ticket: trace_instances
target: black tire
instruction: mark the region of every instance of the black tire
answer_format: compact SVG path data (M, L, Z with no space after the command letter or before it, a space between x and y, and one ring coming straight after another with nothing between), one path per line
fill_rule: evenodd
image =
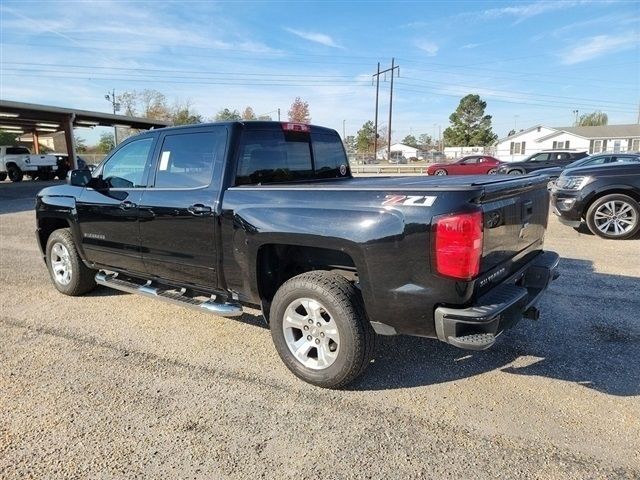
M634 237L640 230L640 204L633 198L623 194L610 194L599 198L592 203L587 212L586 217L586 222L589 229L592 233L606 239L628 239ZM606 204L612 204L624 206L628 206L630 208L625 212L629 214L623 217L624 220L632 222L631 224L623 223L619 223L619 225L628 226L628 230L618 234L616 231L610 232L608 228L602 229L598 227L598 220L595 216L600 212L605 214L608 210Z
M497 168L490 168L492 169L488 170L487 174L492 175L498 174L497 173Z
M366 316L361 296L356 287L342 276L323 271L314 271L299 275L285 282L278 290L272 302L270 312L270 328L275 347L286 366L297 376L307 382L320 387L337 389L343 387L351 382L364 372L373 357L375 346L375 334ZM297 359L289 348L283 327L285 313L290 305L303 297L319 302L324 312L329 314L335 323L339 336L339 346L334 362L324 369L314 369L307 366Z
M524 172L520 170L516 169L512 169L507 172L507 174L512 175L520 175L524 174Z
M441 168L434 171L434 175L441 176L448 175L448 173L445 169L441 169Z
M0 175L0 182L3 181L5 181L7 177L7 173L5 172L1 172Z
M19 182L23 180L24 174L21 169L14 165L10 165L7 169L8 178L13 182Z
M95 276L96 272L85 265L79 255L69 228L55 230L51 235L47 241L46 250L46 262L52 280L57 290L66 295L73 296L80 296L92 290L96 287ZM70 281L65 284L59 281L56 277L52 263L52 251L56 244L60 244L65 247L68 253L68 261L71 268Z
M66 180L67 174L69 170L66 168L58 168L58 169L56 173L57 178L61 180Z

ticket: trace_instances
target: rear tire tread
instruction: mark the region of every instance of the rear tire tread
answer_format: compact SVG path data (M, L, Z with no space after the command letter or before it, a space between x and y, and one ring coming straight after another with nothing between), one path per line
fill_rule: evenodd
M332 297L334 301L330 306L337 306L347 312L347 316L356 320L355 322L343 321L342 325L346 328L351 329L355 340L353 358L348 358L342 371L336 377L322 380L313 380L303 377L290 365L297 361L292 357L280 355L285 364L296 375L309 383L326 388L339 389L350 383L363 373L368 366L375 352L375 333L368 320L360 293L356 287L343 276L325 271L312 271L294 277L283 284L277 292L272 303L271 310L272 328L280 328L280 325L274 326L275 312L282 300L289 292L301 289L316 290L322 298Z

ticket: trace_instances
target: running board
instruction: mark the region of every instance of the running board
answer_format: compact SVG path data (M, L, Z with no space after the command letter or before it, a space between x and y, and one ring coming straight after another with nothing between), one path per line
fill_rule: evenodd
M97 284L129 293L138 294L170 303L206 311L222 317L235 317L243 314L243 310L241 305L236 303L225 303L217 302L212 299L206 300L199 300L186 295L185 288L179 291L168 289L163 289L159 286L151 281L141 284L131 281L119 278L117 273L108 273L100 271L96 275L95 279Z

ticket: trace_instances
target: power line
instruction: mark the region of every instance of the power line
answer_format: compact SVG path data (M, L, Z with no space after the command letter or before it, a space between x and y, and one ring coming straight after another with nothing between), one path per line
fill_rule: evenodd
M7 65L33 66L40 67L73 68L92 69L126 71L157 72L195 74L208 75L235 75L285 77L303 77L326 78L353 78L353 75L326 75L304 74L280 74L260 72L256 73L230 72L221 72L201 70L190 70L168 69L121 67L112 67L88 65L59 64L47 63L14 62L2 62Z

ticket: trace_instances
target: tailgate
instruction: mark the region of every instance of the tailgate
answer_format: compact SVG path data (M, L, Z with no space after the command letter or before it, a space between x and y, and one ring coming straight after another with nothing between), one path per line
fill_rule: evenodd
M34 154L28 156L30 164L34 166L49 166L53 167L57 165L57 160L55 156L49 155L32 155Z
M518 260L522 259L527 253L542 249L542 244L547 225L549 205L549 196L547 188L547 176L525 176L484 185L485 191L481 201L484 217L484 231L483 254L480 268L482 274L492 271L496 273L496 280L518 269Z

